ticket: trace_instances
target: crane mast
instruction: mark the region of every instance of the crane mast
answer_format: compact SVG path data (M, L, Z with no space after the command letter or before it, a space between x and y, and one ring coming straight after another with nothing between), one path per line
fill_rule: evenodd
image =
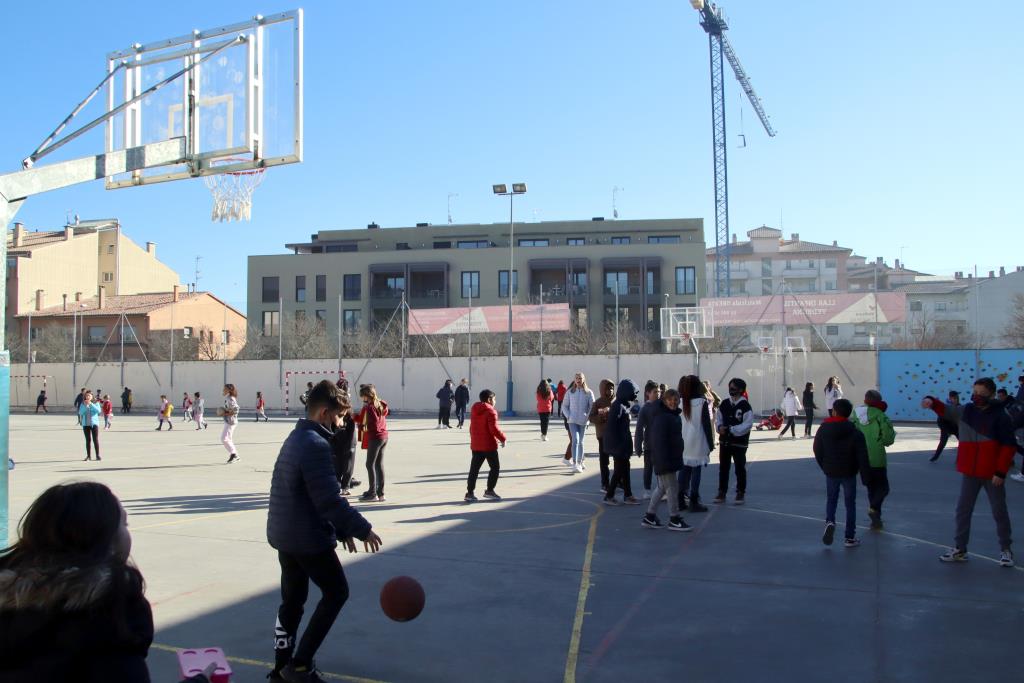
M727 60L768 135L773 138L776 134L770 123L766 112L735 52L723 32L728 29L728 24L720 7L700 0L691 0L691 5L699 12L701 25L708 34L710 65L713 142L715 224L715 296L727 296L731 295L731 248L729 222L727 143L724 74L724 64Z

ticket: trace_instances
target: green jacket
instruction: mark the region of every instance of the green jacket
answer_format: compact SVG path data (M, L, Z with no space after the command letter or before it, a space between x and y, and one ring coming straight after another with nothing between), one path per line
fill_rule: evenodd
M873 406L862 405L856 407L850 419L864 435L867 445L870 464L873 468L887 468L886 447L894 444L896 434L891 421L883 410Z

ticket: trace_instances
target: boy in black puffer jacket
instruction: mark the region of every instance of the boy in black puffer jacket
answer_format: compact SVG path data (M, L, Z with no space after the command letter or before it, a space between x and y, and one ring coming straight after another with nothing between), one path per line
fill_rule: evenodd
M856 537L856 515L855 504L858 472L868 471L870 465L866 441L862 432L848 419L853 409L851 402L845 399L837 399L833 406L833 416L825 419L814 437L813 448L815 458L826 477L827 500L826 505L826 524L822 541L827 545L831 545L834 537L836 513L840 486L843 490L846 513L844 543L845 547L855 547L861 543Z
M621 484L624 494L623 503L636 505L641 503L632 495L630 479L630 459L634 447L630 429L630 406L636 399L640 389L631 379L622 379L617 387L616 396L609 409L604 436L605 449L613 458L614 468L604 501L605 505L620 505L615 496L616 488Z
M678 531L689 531L693 528L686 524L680 516L677 473L683 468L683 445L681 413L679 406L679 391L668 388L657 403L649 403L645 407L651 406L647 431L650 456L653 472L656 476L648 509L641 522L642 526L649 528L659 528L663 526L656 514L657 509L663 495L667 494L670 516L667 528Z

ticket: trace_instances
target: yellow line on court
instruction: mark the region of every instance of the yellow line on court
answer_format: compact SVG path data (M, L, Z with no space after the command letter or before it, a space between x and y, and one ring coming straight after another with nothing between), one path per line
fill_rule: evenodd
M374 679L338 674L320 671L321 676L325 678L339 680L348 681L352 683L384 683L386 682ZM270 662L239 657L227 656L226 658L229 662L243 665L259 667L264 667L268 669L272 669L274 665ZM174 647L156 643L152 643L151 648L173 653L185 648Z
M906 540L939 548L949 548L949 544L943 544L903 534L883 530L876 533ZM754 512L759 512L798 519L818 522L822 521L818 518L758 508L746 506L743 509ZM969 552L968 555L994 563L998 564L999 560L995 558L975 553ZM1024 572L1024 567L1015 564L1012 568L1018 571ZM870 527L864 526L857 526L862 530L870 530Z
M249 512L265 511L264 509L254 508L255 509L240 510L217 513L183 518L139 526L134 525L129 528L131 532L161 527L179 525L208 519L221 518L243 514Z
M577 666L582 628L587 598L589 592L591 577L591 569L598 519L604 513L604 509L599 507L591 518L581 577L576 609L566 664L564 679L564 683L575 683Z

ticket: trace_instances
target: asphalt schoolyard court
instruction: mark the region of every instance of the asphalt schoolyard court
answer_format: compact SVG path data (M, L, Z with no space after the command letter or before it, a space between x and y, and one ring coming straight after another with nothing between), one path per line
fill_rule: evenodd
M463 503L469 454L467 431L436 431L433 419L394 417L385 458L387 503L358 505L385 541L381 553L343 556L352 594L317 658L329 681L611 681L684 679L690 681L878 681L995 680L1011 677L1024 628L1024 569L998 567L995 530L984 495L975 510L970 563L949 566L937 559L951 541L959 476L953 469L955 442L937 464L927 462L938 436L933 424L897 425L897 443L890 451L890 484L883 533L868 532L864 489L857 494L862 547L822 546L824 479L810 455L810 440L778 441L774 432L753 433L746 506L714 505L709 513L685 515L696 530L688 534L640 528L642 508L601 506L596 456L583 474L574 475L561 464L566 432L553 423L550 442L541 442L536 419L503 421L510 443L502 452L501 502ZM235 434L241 460L228 467L216 419L201 433L175 415L175 430L156 434L152 415L115 416L113 430L101 433L102 462L83 462L82 434L71 415L16 415L11 418L11 452L18 464L11 474L12 524L43 489L56 482L92 478L109 484L128 510L134 558L146 579L158 631L149 658L154 681L177 681L174 648L217 645L230 655L237 681L263 681L272 657L273 623L279 599L277 557L265 540L266 503L274 457L295 419L280 417L265 425L244 418ZM427 592L426 610L415 622L393 623L379 610L378 593L387 578L404 574L418 578ZM1024 486L1008 480L1010 513L1019 535L1024 531ZM713 498L718 466L706 468L701 493ZM634 460L633 486L640 490L639 461ZM596 451L596 441L588 431L588 452ZM319 594L312 589L307 616Z

